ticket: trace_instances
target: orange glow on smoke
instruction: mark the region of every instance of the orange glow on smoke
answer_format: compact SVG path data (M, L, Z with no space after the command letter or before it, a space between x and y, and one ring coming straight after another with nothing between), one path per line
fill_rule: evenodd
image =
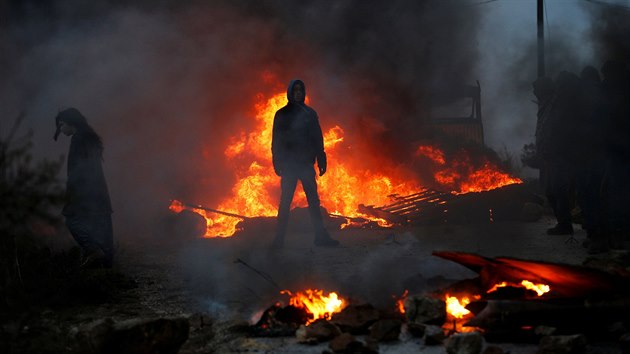
M313 315L313 318L307 322L307 325L318 319L329 319L333 314L341 311L346 305L346 301L340 298L337 293L331 291L328 295L324 295L322 290L312 289L308 289L303 292L297 292L294 294L287 290L280 291L282 294L286 294L290 296L289 304L299 308L303 308Z
M522 287L536 292L539 297L551 290L549 285L541 284L536 284L530 281L526 280L522 280L520 284L515 283L503 282L497 284L487 291L487 293L495 292L498 288L503 287L511 286L512 287Z
M435 163L439 165L444 165L446 162L443 152L439 149L432 146L422 145L417 148L416 155L424 156L428 158Z
M357 212L359 204L380 206L390 204L390 195L407 196L424 189L413 172L389 164L388 160L383 161L379 172L362 167L367 156L354 151L347 141L344 128L338 125L327 129L327 122L341 121L336 117L326 117L321 123L323 132L325 149L328 156L328 169L325 175L317 179L319 195L322 204L331 214L373 221L384 227L392 226L386 220L373 217ZM271 96L258 93L253 109L254 128L250 132L242 131L231 137L223 152L226 160L233 168L235 182L218 205L211 207L224 212L249 217L276 217L279 200L280 177L276 176L272 164L271 144L274 113L287 103L286 93L282 92ZM462 170L449 167L455 163L447 161L442 150L431 146L420 146L415 156L426 156L442 169L435 174L435 178L445 189L462 193L492 189L511 183L520 183L520 180L508 176L489 164L476 171L470 171L470 176L465 178L455 174ZM206 219L207 227L204 237L228 237L234 235L241 218L191 208ZM302 188L297 187L292 207L306 207L307 203ZM350 218L342 228L351 223ZM175 213L178 207L170 207Z

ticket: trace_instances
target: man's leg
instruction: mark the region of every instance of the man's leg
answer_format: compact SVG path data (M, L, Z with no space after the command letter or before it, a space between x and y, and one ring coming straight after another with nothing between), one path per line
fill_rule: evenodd
M310 166L304 169L300 175L300 179L307 199L310 217L315 231L315 244L322 246L337 246L339 242L331 238L324 226L320 205L320 201L317 190L317 186L315 178L315 172L314 167Z
M113 231L111 214L100 214L93 216L92 232L93 238L99 245L105 256L104 265L108 267L112 266L114 249L113 242Z
M557 226L547 230L547 234L552 235L573 235L571 212L572 206L572 196L574 189L572 175L565 166L554 166L548 170L549 183L546 195L557 220Z
M288 174L281 177L281 195L277 218L277 225L276 234L272 246L274 248L282 248L284 244L284 240L288 224L291 204L296 187L298 178L293 174Z
M75 216L66 216L66 224L72 235L81 248L82 254L81 267L88 266L92 266L97 263L102 262L105 258L105 254L102 248L102 244L98 238L99 231L99 223L95 221L101 215L91 216Z
M66 225L71 234L77 243L80 247L82 251L82 255L88 254L100 248L98 244L92 239L91 234L91 226L89 221L84 217L74 215L70 216L66 216Z

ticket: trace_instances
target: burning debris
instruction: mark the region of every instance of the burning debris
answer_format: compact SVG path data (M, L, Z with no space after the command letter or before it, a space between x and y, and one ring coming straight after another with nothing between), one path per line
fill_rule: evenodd
M318 181L319 191L323 206L331 212L327 215L346 219L342 227L371 225L376 224L383 228L407 222L411 219L431 218L432 212L427 203L442 205L460 195L472 192L488 191L508 185L520 184L521 180L503 172L486 158L472 158L466 150L459 150L453 154L448 154L436 146L420 145L410 150L409 160L413 162L409 167L393 166L393 161L384 157L347 153L353 141L342 126L334 126L326 130L326 122L321 122L324 129L324 143L331 165L326 176ZM225 198L216 209L174 202L170 208L174 213L186 209L196 212L206 219L207 227L205 237L231 237L240 229L239 222L259 217L275 217L278 203L275 191L279 189L279 180L273 171L270 150L274 113L286 103L286 93L279 93L268 97L259 95L255 108L256 126L252 132L243 132L233 137L224 151L224 157L234 165L236 181L231 190L231 195ZM425 188L413 164L432 171L432 180L426 182L446 192ZM298 193L293 204L302 207L306 205L305 197ZM372 159L380 169L375 171L364 163ZM379 209L373 205L385 205ZM394 204L386 204L393 200Z
M470 287L470 281L452 287L467 295L459 296L454 300L446 294L447 301L459 302L464 307L454 306L452 310L461 315L457 317L465 320L464 326L478 327L483 329L487 337L492 336L514 337L521 336L535 336L535 331L542 327L550 327L561 333L586 332L601 332L602 328L615 322L624 320L630 313L630 290L627 276L609 273L592 268L562 264L522 260L510 258L498 258L492 259L472 254L453 252L434 252L434 255L459 263L480 274L474 287Z
M630 290L627 277L581 266L503 258L488 258L473 254L453 252L434 252L435 256L455 261L479 273L478 278L460 281L440 290L421 295L409 295L407 291L400 297L394 296L390 309L378 309L369 304L351 301L336 293L312 289L297 292L281 291L290 297L288 305L275 304L264 312L260 319L252 328L252 334L259 336L295 335L299 343L314 344L330 340L331 344L341 342L375 348L374 343L399 340L408 335L424 338L425 345L470 346L483 348L485 341L512 339L537 341L546 336L554 335L551 339L547 338L545 342L560 340L563 335L582 334L594 338L602 334L602 329L615 322L623 321L630 313Z

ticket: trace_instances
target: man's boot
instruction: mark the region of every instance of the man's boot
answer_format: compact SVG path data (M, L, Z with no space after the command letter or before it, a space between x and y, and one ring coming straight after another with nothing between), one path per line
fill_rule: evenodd
M84 256L81 261L80 268L98 268L103 267L106 259L105 253L100 249L96 249L91 251Z

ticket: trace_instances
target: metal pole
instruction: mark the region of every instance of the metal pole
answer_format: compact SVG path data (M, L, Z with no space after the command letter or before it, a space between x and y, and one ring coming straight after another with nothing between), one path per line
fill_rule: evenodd
M545 67L544 44L544 0L537 0L537 26L538 48L538 77L542 77L545 76Z

